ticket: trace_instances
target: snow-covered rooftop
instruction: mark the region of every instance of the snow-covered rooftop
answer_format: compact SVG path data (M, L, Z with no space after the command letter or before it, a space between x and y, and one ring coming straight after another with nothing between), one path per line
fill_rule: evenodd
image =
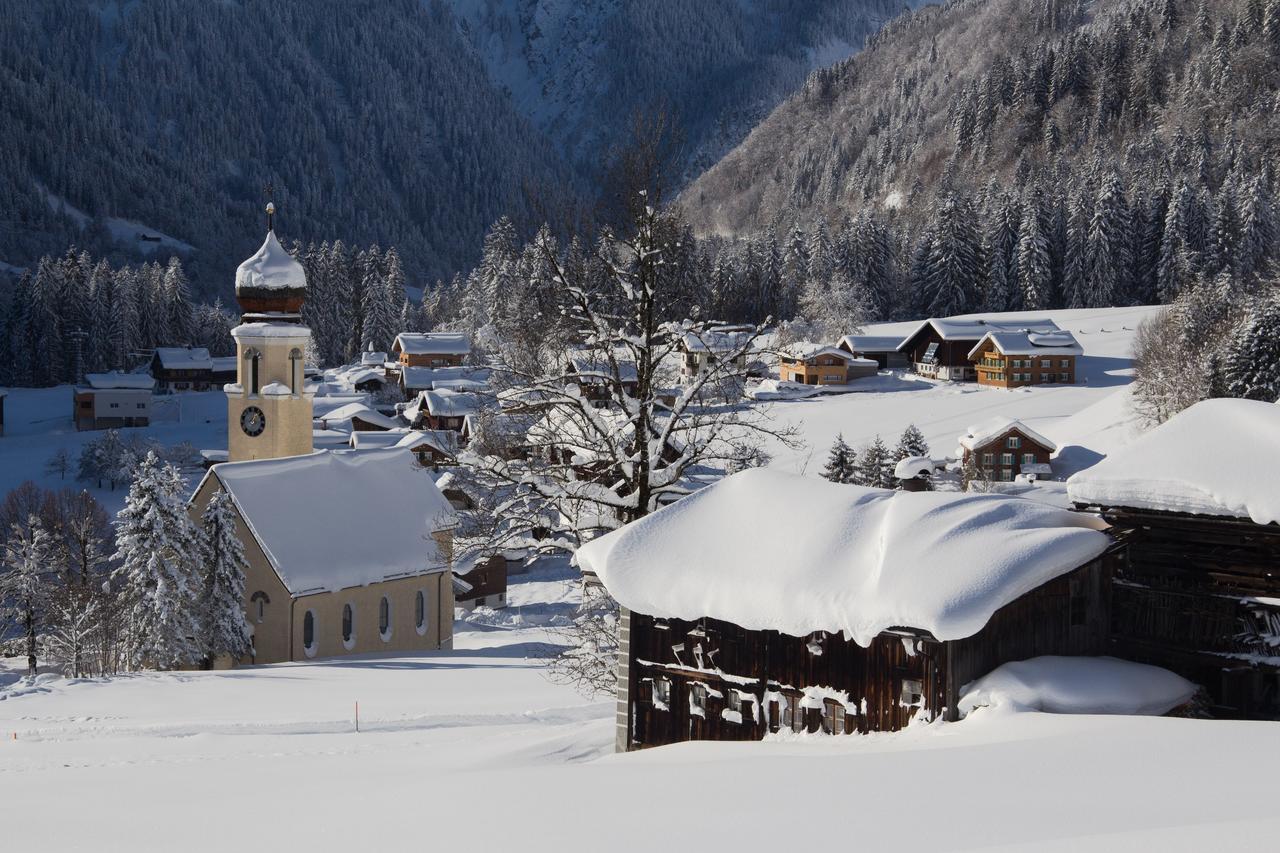
M388 430L406 427L404 423L396 419L380 413L361 403L348 403L330 411L315 419L323 421L327 426L357 419L382 428Z
M213 361L207 348L157 347L155 353L164 369L211 370L213 366Z
M411 391L432 390L439 383L461 380L472 380L483 383L488 374L487 370L463 366L421 367L413 366L401 367L401 382L404 388Z
M858 364L862 363L875 364L874 360L859 358L844 350L825 344L810 342L797 342L785 346L781 349L781 353L784 358L788 358L808 361L823 355L829 355L840 359L849 364Z
M902 350L914 337L931 325L943 340L978 340L990 331L1018 331L1025 330L1041 332L1052 332L1060 329L1054 321L1047 318L1020 318L1005 320L939 318L930 318L924 321L899 342L897 349Z
M410 355L466 355L470 353L471 347L469 337L463 332L425 332L423 333L402 333L397 336L393 344L393 352L404 352Z
M988 341L1003 355L1028 355L1032 356L1081 355L1083 350L1072 333L1065 330L1042 332L1020 330L1016 331L989 332L981 338L968 354L968 358L974 358L983 350Z
M364 585L392 577L440 571L449 565L430 533L452 525L456 515L428 472L417 465L410 451L396 448L358 452L335 450L288 458L225 463L210 470L231 496L283 583L294 595Z
M589 352L572 352L569 356L569 371L578 375L579 381L590 383L602 383L612 381L614 373L606 354L587 351ZM638 370L634 361L620 353L614 359L617 369L617 378L622 382L635 382L638 378Z
M846 335L840 339L839 344L852 352L870 351L875 352L884 352L896 350L902 339L897 336L873 335L860 335Z
M929 456L912 456L903 458L897 462L894 472L894 477L901 480L917 478L923 474L932 475L938 466Z
M138 373L123 373L113 371L105 373L91 373L85 375L85 380L89 387L95 390L129 389L136 390L152 390L155 385L155 380L150 374Z
M237 293L247 290L274 290L305 289L307 285L305 272L301 264L280 245L273 231L269 231L262 245L255 254L243 261L237 269L235 281Z
M1199 402L1096 464L1068 479L1068 497L1075 503L1250 519L1260 525L1280 522L1280 406L1271 403L1237 399L1215 399Z
M453 391L448 389L422 391L419 398L419 406L425 406L429 414L435 417L462 417L479 411L482 402L477 395L470 393Z
M751 340L752 330L746 329L727 328L686 332L682 339L682 347L689 352L729 352L743 348Z
M386 352L370 350L361 354L361 365L368 366L381 367L387 360L387 356Z
M1011 496L869 489L761 468L739 473L583 546L576 554L580 567L596 574L621 605L648 615L684 619L717 618L754 630L772 629L800 637L814 631L843 632L865 647L884 630L899 627L927 631L940 640L960 639L978 632L999 608L1043 584L1098 557L1109 544L1100 519Z
M974 450L1015 429L1028 438L1052 452L1057 450L1056 443L1028 427L1020 420L1001 415L997 415L978 424L969 426L965 435L960 437L959 444L963 449Z

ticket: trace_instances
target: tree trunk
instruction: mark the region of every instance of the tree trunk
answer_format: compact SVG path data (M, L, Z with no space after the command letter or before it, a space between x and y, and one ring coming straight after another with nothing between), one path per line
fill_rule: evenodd
M34 615L33 611L29 608L25 617L25 624L27 632L28 674L33 677L37 674L37 655L36 636Z

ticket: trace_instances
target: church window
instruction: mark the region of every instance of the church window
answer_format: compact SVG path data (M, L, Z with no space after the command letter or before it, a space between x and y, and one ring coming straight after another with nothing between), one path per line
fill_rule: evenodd
M345 645L349 650L354 638L354 616L353 609L350 603L344 605L342 613L342 638Z
M296 395L302 393L303 359L303 354L300 348L292 348L289 354L290 364L291 391Z
M256 348L248 348L244 354L248 383L248 393L256 396L259 392L260 377L259 377L261 354Z
M391 635L390 606L389 597L383 596L380 602L379 611L379 628L381 639L385 642L389 641Z
M425 634L427 626L426 601L425 591L420 590L416 592L415 601L415 626L419 635Z
M316 644L315 623L315 615L313 610L307 610L304 616L303 625L303 640L304 650L309 657L315 655L317 650Z
M257 622L262 623L265 618L265 607L269 602L269 597L265 592L258 590L251 595L250 599L253 604L253 611Z

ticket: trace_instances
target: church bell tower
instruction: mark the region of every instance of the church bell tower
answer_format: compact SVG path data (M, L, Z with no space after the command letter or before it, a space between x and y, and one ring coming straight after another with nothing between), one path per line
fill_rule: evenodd
M230 462L304 455L312 452L312 402L305 390L304 375L305 353L311 331L302 323L300 311L306 296L307 284L304 269L281 245L273 230L274 203L267 204L267 237L258 251L239 266L236 275L236 297L242 312L241 324L233 329L238 364L237 383L225 387L228 399L228 445Z

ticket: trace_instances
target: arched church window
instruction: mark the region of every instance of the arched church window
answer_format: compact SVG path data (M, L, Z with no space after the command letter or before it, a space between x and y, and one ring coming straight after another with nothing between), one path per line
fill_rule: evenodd
M303 624L303 635L304 649L309 656L314 655L316 650L315 633L315 616L313 611L309 610L305 613Z
M303 387L302 382L303 376L304 358L301 348L292 348L289 354L290 366L291 391L296 395L301 393Z
M250 599L253 604L253 611L258 623L263 622L265 617L265 607L269 602L269 596L264 592L260 590L255 592L251 595Z
M352 605L348 603L344 605L342 613L342 637L344 644L349 648L354 636L354 617Z
M390 606L389 597L383 596L380 602L379 613L379 625L380 637L384 642L389 641L391 635Z
M259 378L260 369L261 353L255 348L249 348L245 350L244 357L246 364L248 394L255 395L259 394L260 376Z

